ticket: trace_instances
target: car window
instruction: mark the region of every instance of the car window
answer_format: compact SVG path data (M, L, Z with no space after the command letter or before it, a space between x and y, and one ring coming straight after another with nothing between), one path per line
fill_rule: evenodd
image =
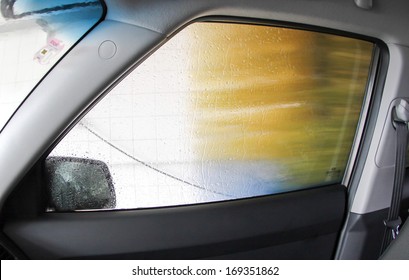
M341 183L347 166L365 96L374 45L368 41L317 32L270 26L213 22L196 22L187 27L173 37L124 79L84 117L52 151L49 158L91 159L106 163L111 174L116 196L115 208L122 209L181 205L253 197ZM50 203L49 210L56 210L55 204ZM76 172L84 172L80 167Z
M0 12L0 132L18 107L34 87L51 68L78 40L100 20L103 14L103 8L100 1L80 0L56 0L44 1L22 0L1 0Z

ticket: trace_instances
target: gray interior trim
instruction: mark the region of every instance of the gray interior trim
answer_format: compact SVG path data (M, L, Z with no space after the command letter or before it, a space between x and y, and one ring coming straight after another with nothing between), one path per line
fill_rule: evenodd
M386 79L381 104L379 110L375 128L366 160L365 165L360 178L359 185L353 200L351 208L352 213L361 214L372 212L386 208L388 208L391 200L394 171L394 165L377 165L378 145L382 145L381 150L384 158L388 154L394 154L394 132L391 128L390 110L391 106L396 98L405 98L409 97L409 84L406 77L409 77L409 48L396 45L389 45L390 60L388 73ZM378 159L381 163L385 160L382 157ZM388 129L384 134L384 127Z
M129 0L105 0L108 7L107 18L145 27L151 30L166 34L170 34L188 22L200 17L219 15L242 17L250 17L262 19L270 19L280 21L306 24L336 29L361 34L380 39L388 43L409 45L409 30L405 27L409 25L409 20L407 16L408 4L407 0L394 0L393 4L386 1L376 1L371 11L357 8L352 0L302 0L298 1L278 0L271 1L259 0L248 1L226 0L209 0L205 1L197 0L175 0L171 1L165 0L141 0L137 1Z
M69 53L44 79L25 101L4 129L0 137L0 177L2 181L0 187L0 207L4 202L6 197L22 177L58 137L82 112L112 85L114 79L121 76L124 72L142 59L147 53L164 39L163 35L143 28L108 20L100 24ZM114 42L118 48L114 57L108 60L99 58L98 50L101 43L108 39Z
M381 139L378 144L375 160L376 166L380 168L394 168L395 164L396 141L395 134L396 136L395 130L392 125L392 121L391 117L392 113L392 108L398 105L401 99L397 98L392 100L389 106L388 112L389 118L386 118L383 125L383 129Z

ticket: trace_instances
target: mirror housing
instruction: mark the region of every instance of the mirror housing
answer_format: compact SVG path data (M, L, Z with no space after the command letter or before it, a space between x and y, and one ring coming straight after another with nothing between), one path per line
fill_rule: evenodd
M85 210L108 209L115 208L116 202L116 197L111 174L107 166L104 162L92 159L69 157L48 157L45 162L45 174L47 183L48 199L48 207L53 211L66 211Z

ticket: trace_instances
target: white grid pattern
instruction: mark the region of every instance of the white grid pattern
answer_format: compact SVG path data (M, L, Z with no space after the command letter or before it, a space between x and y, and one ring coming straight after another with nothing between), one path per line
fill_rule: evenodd
M178 75L188 63L184 60L188 58L181 57L184 36L178 35L178 39L174 38L146 61L125 79L100 102L67 136L52 153L52 155L83 157L97 159L107 163L114 179L117 199L117 208L153 207L160 205L173 205L226 199L228 197L199 189L153 170L139 163L112 147L90 132L87 127L126 153L164 172L196 185L192 171L198 167L193 167L189 164L192 159L191 142L193 138L188 135L194 133L188 129L191 116L188 115L189 89L189 77Z
M5 124L30 91L49 69L50 65L45 66L35 62L33 58L35 53L46 43L46 34L38 28L33 27L31 28L26 28L5 33L0 33L0 130Z

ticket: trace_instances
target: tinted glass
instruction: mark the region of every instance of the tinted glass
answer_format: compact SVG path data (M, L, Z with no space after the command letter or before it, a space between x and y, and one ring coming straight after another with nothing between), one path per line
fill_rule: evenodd
M117 196L117 208L133 208L188 204L242 198L279 193L342 182L363 104L372 56L373 44L365 41L314 32L266 26L220 23L194 23L172 38L115 88L74 128L51 154L55 156L70 156L97 159L107 163L112 174Z

